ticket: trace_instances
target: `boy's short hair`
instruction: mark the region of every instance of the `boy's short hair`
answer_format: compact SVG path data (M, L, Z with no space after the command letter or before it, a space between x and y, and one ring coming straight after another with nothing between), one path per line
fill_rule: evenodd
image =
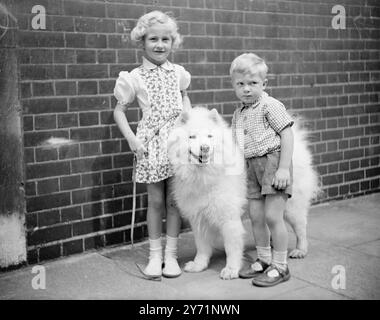
M165 24L169 25L172 31L172 50L178 49L182 42L182 38L178 32L178 28L177 23L175 19L170 12L163 12L156 10L148 13L144 15L139 18L136 25L131 32L131 40L136 42L140 44L144 42L144 39L148 28L157 23Z
M263 80L266 78L268 70L265 60L253 53L243 53L232 61L230 69L230 77L235 73L255 73L258 71Z

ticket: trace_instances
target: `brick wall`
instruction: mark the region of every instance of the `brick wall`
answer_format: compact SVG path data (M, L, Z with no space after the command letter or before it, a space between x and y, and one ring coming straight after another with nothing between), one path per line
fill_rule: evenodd
M18 19L19 29L18 33L21 99L23 109L27 207L28 259L31 263L110 245L129 242L132 201L131 167L132 155L114 122L112 112L115 102L112 92L115 80L120 70L130 70L138 65L141 54L130 42L127 36L139 16L155 8L173 12L178 19L184 40L183 48L174 54L172 60L183 65L193 75L190 94L193 104L206 104L217 109L230 119L236 101L228 75L229 65L233 58L244 51L254 51L267 59L270 71L268 91L306 119L304 123L311 131L311 144L315 165L321 177L325 193L319 202L378 191L380 174L379 167L379 79L379 3L375 0L341 0L337 3L327 0L280 0L276 1L262 0L75 0L2 1ZM142 239L148 235L145 224L147 198L144 186L139 186L137 200L137 225L135 239ZM335 30L331 27L332 7L336 4L344 5L347 16L346 30ZM31 7L36 4L44 5L47 14L46 30L33 30ZM128 111L128 117L135 126L140 115L136 103ZM46 140L52 137L69 139L69 144L48 144Z

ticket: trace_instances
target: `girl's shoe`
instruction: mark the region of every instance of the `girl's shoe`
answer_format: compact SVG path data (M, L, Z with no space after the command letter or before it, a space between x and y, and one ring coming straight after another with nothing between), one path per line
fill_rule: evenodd
M173 258L168 258L166 259L165 260L164 267L162 271L162 275L167 278L174 278L179 277L182 273L182 271L178 264L177 260Z

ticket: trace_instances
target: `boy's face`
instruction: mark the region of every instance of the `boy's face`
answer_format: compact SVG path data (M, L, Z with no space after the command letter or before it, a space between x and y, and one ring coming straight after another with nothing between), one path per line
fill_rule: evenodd
M265 88L267 83L267 79L263 79L259 72L252 73L248 72L244 73L234 72L232 75L232 81L233 87L238 98L240 100L244 103L252 103L256 101L260 97L263 92Z

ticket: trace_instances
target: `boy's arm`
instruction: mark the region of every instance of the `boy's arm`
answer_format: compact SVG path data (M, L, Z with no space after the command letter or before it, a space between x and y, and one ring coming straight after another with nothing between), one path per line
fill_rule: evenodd
M292 158L293 152L293 148L294 140L292 128L288 126L280 132L281 140L281 147L280 156L279 167L275 174L275 178L274 178L272 183L276 189L285 189L290 183L290 166Z

